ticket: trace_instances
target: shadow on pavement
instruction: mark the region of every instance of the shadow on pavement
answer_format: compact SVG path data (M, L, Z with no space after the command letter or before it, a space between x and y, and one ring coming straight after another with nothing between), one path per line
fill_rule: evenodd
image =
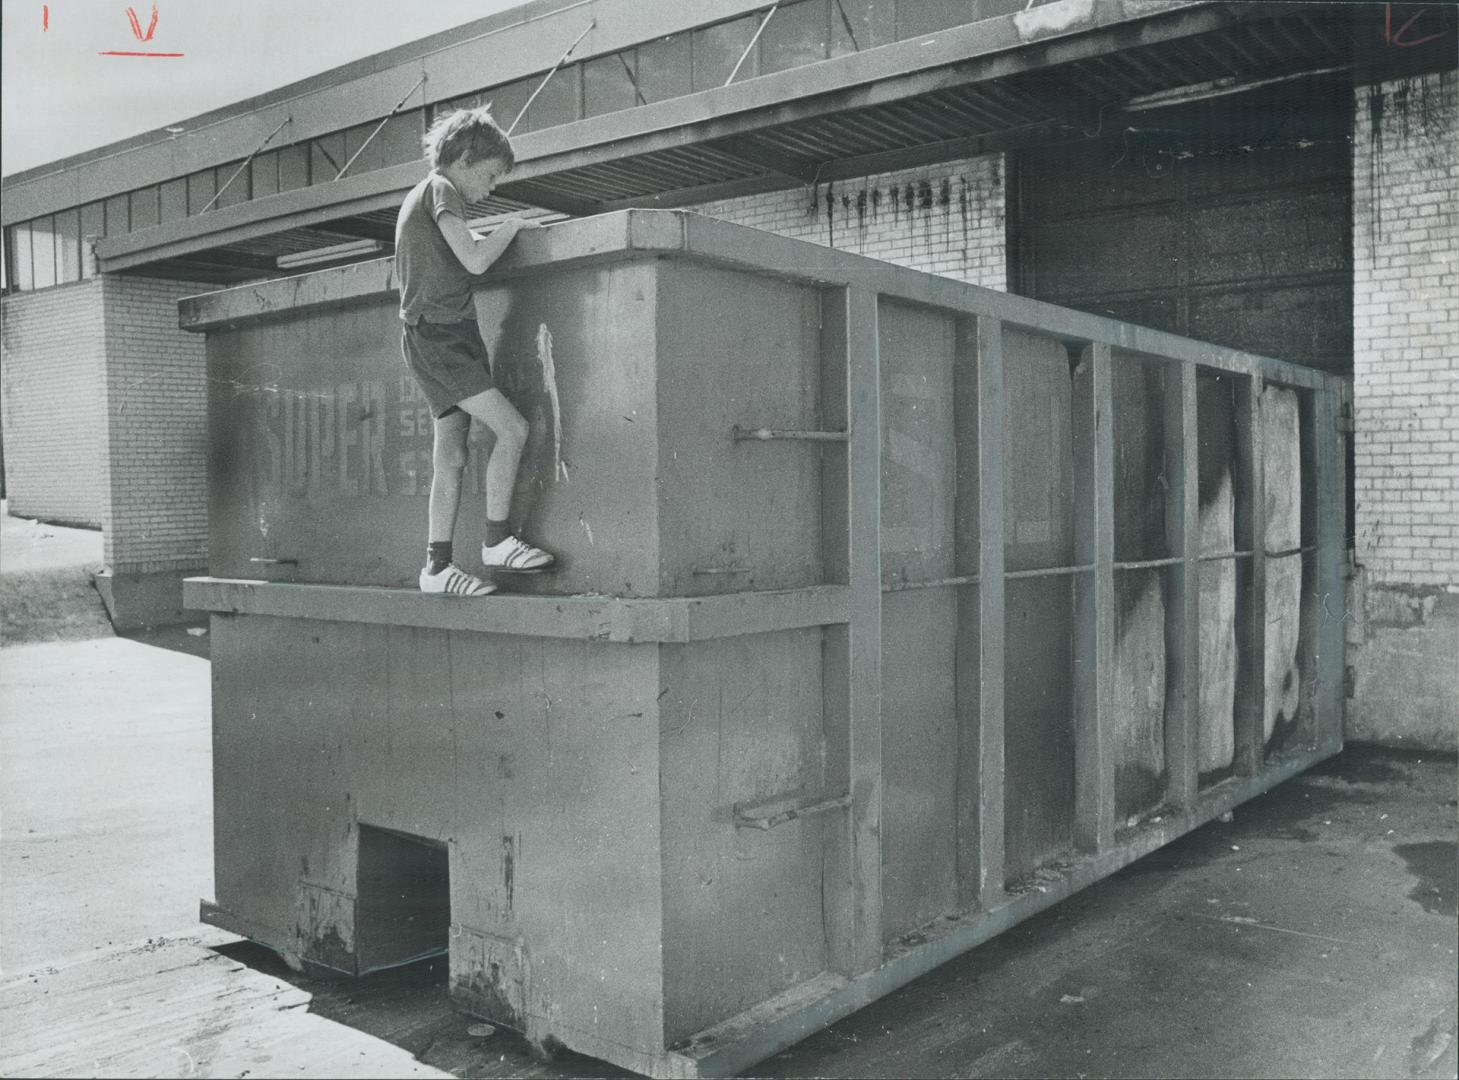
M546 1062L535 1056L525 1037L507 1028L491 1024L492 1034L483 1037L469 1032L483 1022L458 1010L448 995L448 960L441 956L360 977L292 971L273 950L246 940L214 948L217 952L262 973L277 978L313 995L309 1011L390 1043L414 1055L422 1063L460 1077L587 1078L629 1077L636 1076L596 1059L565 1052Z
M210 640L206 625L193 626L176 626L121 633L116 636L142 644L185 654L206 660L210 659Z

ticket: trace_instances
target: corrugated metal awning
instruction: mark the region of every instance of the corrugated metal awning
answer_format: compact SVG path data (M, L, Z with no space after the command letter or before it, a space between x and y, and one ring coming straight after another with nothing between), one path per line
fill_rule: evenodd
M680 206L931 163L1053 140L1094 137L1162 105L1318 73L1349 80L1356 65L1372 62L1360 41L1372 28L1358 21L1367 9L1340 4L1132 3L1127 0L1057 0L1028 12L1038 20L1006 16L697 94L522 136L518 168L487 204L473 209L483 216L532 206L576 216L632 206ZM303 250L353 237L390 240L400 196L425 170L416 163L345 180L328 192L309 189L229 208L227 213L103 241L102 267L226 281L260 276L271 252Z

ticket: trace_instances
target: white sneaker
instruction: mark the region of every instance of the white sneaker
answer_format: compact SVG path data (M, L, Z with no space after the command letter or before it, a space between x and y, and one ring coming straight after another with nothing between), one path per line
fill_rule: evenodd
M555 563L555 556L541 549L531 546L515 536L509 536L494 546L481 545L481 561L488 570L502 572L529 573L545 571Z
M496 591L496 586L462 570L453 563L448 564L435 574L430 573L428 568L421 570L419 578L420 592L471 597L486 596Z

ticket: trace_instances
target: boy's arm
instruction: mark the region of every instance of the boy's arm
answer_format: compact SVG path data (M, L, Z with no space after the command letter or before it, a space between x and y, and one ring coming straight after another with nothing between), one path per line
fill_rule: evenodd
M485 237L478 237L469 228L464 220L455 213L442 212L437 219L437 224L451 249L468 272L479 275L485 273L503 253L519 231L525 228L539 228L537 224L521 218L508 218Z

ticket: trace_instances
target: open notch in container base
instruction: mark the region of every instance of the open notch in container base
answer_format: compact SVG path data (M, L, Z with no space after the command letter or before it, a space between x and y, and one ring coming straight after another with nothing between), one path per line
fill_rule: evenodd
M433 840L366 825L359 826L356 917L356 958L359 975L395 967L448 953L451 920L448 854L445 845Z

